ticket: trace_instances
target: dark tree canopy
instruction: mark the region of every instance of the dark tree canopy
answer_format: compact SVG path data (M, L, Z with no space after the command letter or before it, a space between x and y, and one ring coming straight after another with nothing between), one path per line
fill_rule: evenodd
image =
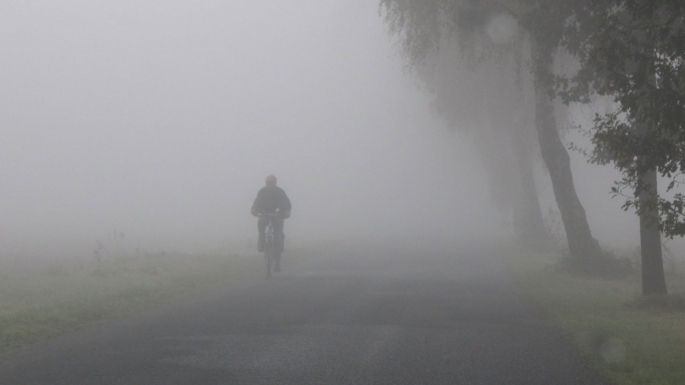
M615 112L597 115L590 133L594 147L590 153L591 162L602 164L613 163L625 176L613 189L616 194L628 195L627 190L637 197L646 187L638 183L639 176L652 169L658 169L659 174L670 181L666 189L674 191L672 198L656 197L650 203L660 212L660 228L669 237L685 235L685 197L675 189L682 184L685 171L685 67L683 60L685 53L685 2L678 0L594 0L578 2L565 32L563 46L578 58L583 68L571 79L559 79L562 97L567 101L589 102L593 94L612 96L616 106ZM629 196L623 208L640 208L640 200Z

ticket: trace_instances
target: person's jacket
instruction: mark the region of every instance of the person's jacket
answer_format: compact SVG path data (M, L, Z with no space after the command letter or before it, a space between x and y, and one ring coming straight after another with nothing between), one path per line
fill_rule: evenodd
M275 213L279 208L281 213L290 212L291 208L291 203L284 190L276 186L274 187L264 187L260 189L254 202L251 212L254 214L261 213L266 214Z

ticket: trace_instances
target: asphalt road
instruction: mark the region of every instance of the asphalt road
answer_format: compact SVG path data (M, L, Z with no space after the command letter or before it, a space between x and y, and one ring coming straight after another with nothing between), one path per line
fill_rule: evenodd
M196 300L105 324L0 356L0 384L78 385L179 384L414 384L606 384L595 372L584 365L574 348L562 338L557 330L521 298L503 263L490 253L476 250L428 250L419 247L390 249L383 247L358 246L344 248L306 264L292 266L284 261L284 272L271 279L250 280Z

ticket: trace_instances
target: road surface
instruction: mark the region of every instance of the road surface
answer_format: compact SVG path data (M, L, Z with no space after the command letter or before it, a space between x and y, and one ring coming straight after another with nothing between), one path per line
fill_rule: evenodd
M594 371L584 365L575 349L537 312L519 294L502 261L483 250L432 250L418 247L393 249L367 246L344 247L303 265L284 265L284 272L273 278L246 281L202 298L105 324L0 356L0 384L78 385L223 384L518 384L607 384Z

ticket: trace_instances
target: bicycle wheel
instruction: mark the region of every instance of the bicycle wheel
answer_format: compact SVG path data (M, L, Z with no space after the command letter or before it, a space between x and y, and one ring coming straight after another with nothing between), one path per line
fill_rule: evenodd
M265 252L266 268L267 269L266 274L267 278L271 278L272 262L272 252L271 248L265 248Z
M273 237L268 235L265 244L265 249L264 247L266 265L267 269L267 278L270 278L272 274L272 270L274 259L274 254Z
M273 227L271 223L269 223L266 230L265 244L264 249L267 268L267 278L270 278L272 273L272 268L274 260L274 238Z

